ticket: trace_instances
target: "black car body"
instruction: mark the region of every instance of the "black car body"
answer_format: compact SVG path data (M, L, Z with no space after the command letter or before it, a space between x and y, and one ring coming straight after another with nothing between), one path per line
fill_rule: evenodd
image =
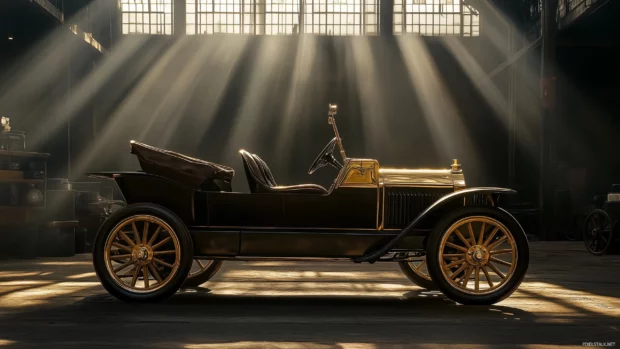
M268 166L260 157L244 150L239 151L251 193L234 192L230 186L235 171L229 167L212 163L132 141L131 150L140 160L142 171L91 173L93 177L115 179L129 206L111 216L100 230L93 253L98 276L109 291L121 299L136 301L157 300L172 294L182 285L197 285L209 279L226 259L246 260L275 258L300 260L333 259L357 262L397 261L405 273L414 283L429 289L438 288L455 301L470 304L485 304L497 302L512 293L523 279L528 263L528 248L524 233L515 219L498 206L501 196L515 192L502 188L466 188L462 169L456 160L448 170L381 168L377 160L346 157L334 118L337 108L330 105L329 121L336 135L315 160L309 173L329 164L340 171L329 189L313 184L279 186ZM174 259L151 248L163 237L153 229L160 229L170 236L156 248L167 245L175 250ZM488 292L480 292L480 279L485 276ZM338 145L343 163L339 162L333 153ZM468 291L467 284L475 278L475 291ZM511 254L510 260L492 261L506 254ZM191 270L192 259L197 260L197 269ZM456 222L464 222L463 228L453 227ZM131 229L123 233L122 223Z

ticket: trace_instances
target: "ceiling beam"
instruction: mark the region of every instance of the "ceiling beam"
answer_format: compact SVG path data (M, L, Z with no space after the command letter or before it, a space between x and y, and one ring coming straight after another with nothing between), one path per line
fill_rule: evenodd
M44 10L55 18L61 23L65 22L64 21L64 15L62 11L60 10L50 2L47 0L26 0L38 6Z
M609 2L609 0L584 0L571 10L566 8L567 13L558 21L558 29L565 29L569 27L574 24L577 20L582 18L593 13ZM568 1L564 0L558 0L562 2L565 1L565 6L568 6Z

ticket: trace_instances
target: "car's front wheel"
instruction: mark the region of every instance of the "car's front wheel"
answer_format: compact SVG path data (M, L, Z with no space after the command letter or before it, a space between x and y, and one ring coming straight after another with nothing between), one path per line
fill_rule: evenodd
M529 264L529 248L526 236L519 224L505 211L491 207L464 207L451 213L439 222L429 236L427 247L427 263L431 277L445 295L458 303L470 305L489 305L501 301L513 293L524 279Z
M93 248L93 260L95 271L104 288L112 295L124 301L135 302L150 302L162 300L174 294L185 281L192 264L193 248L190 234L182 221L174 214L161 206L150 204L134 204L119 210L113 214L104 222L97 235Z

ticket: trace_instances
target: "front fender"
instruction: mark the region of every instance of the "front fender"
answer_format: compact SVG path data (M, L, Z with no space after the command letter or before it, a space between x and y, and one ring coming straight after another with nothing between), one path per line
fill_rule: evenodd
M470 188L454 192L444 196L432 204L408 224L401 232L382 248L369 254L355 259L354 262L374 262L389 251L400 241L419 225L423 220L444 208L448 203L453 203L457 200L461 200L467 196L476 194L479 195L492 195L496 197L493 201L497 201L497 196L504 194L514 194L517 192L511 189L495 187L480 187L476 188Z

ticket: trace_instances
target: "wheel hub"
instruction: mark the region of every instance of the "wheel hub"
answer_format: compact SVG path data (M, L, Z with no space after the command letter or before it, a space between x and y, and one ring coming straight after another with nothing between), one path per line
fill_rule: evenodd
M481 245L472 245L468 250L466 258L467 258L467 262L471 265L481 266L486 264L489 258L489 253L486 247Z
M136 245L133 249L132 253L132 257L135 262L140 265L146 265L150 263L153 257L153 252L150 246L149 246L141 244L140 245Z

